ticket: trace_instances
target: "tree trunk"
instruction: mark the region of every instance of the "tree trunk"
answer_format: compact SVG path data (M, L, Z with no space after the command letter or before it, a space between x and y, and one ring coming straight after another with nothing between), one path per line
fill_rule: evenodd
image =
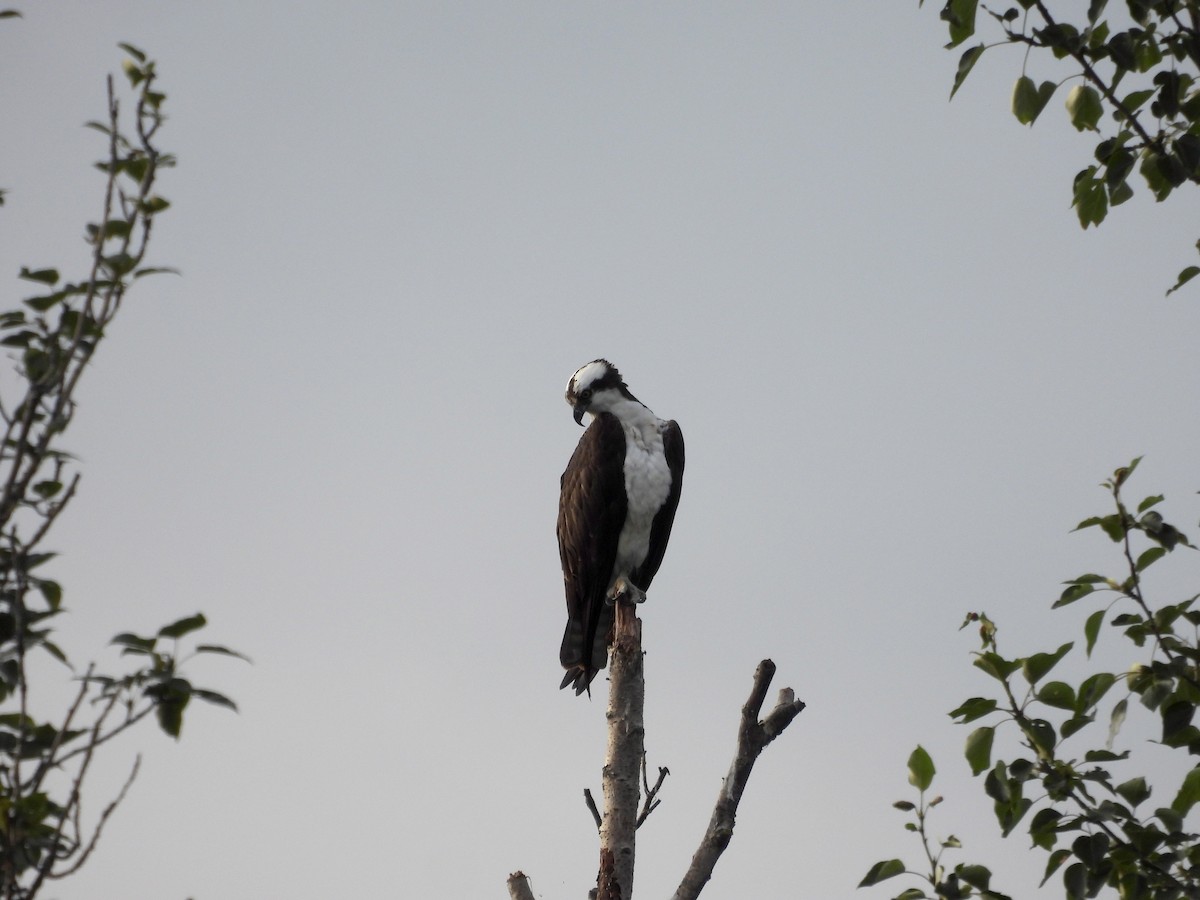
M598 879L598 900L631 900L634 873L637 814L640 797L640 779L644 748L643 704L644 700L643 659L641 645L641 622L636 615L636 606L621 599L617 604L610 660L610 683L607 713L608 739L603 775L604 812L601 829L600 869Z

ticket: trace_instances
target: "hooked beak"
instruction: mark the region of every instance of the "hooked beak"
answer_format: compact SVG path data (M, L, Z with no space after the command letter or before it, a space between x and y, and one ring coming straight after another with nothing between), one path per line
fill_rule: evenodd
M582 426L582 419L587 411L584 405L575 405L573 408L573 415L574 419L578 425Z

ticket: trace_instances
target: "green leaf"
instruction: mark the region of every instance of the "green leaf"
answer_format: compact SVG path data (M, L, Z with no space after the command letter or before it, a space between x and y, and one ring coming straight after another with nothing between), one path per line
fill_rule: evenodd
M1088 715L1077 715L1068 719L1061 724L1059 730L1061 735L1064 740L1081 730L1094 721L1094 716Z
M1095 870L1099 868L1109 848L1110 842L1108 836L1102 832L1098 832L1088 835L1081 835L1072 842L1072 851L1085 865L1090 870Z
M158 632L158 636L168 638L179 638L191 632L202 628L208 623L202 612L182 619L161 628Z
M1163 57L1156 41L1153 38L1137 42L1135 49L1136 67L1139 72L1144 73L1149 71L1162 62Z
M1161 821L1168 832L1183 832L1183 817L1172 809L1164 808L1157 808L1154 815Z
M1166 554L1167 550L1161 546L1158 546L1149 548L1140 554L1135 565L1135 571L1139 573Z
M1089 658L1097 640L1100 629L1102 627L1106 611L1102 609L1094 612L1089 616L1085 623L1084 631L1086 640L1086 654Z
M1130 186L1127 181L1122 180L1116 183L1106 174L1105 183L1109 196L1109 206L1117 206L1131 199L1133 195L1133 190Z
M1047 104L1057 86L1055 82L1045 81L1039 86L1035 85L1033 79L1023 75L1017 81L1014 86L1012 98L1012 110L1014 115L1022 125L1030 125L1035 121Z
M1182 287L1198 275L1200 275L1200 266L1193 265L1185 268L1179 273L1176 283L1166 291L1165 297Z
M185 679L175 677L146 688L146 695L154 699L156 703L156 716L163 731L172 737L178 738L181 730L183 713L194 692L191 684Z
M1094 526L1098 526L1115 542L1121 541L1125 535L1125 526L1123 518L1120 514L1115 513L1104 517L1091 517L1082 521L1072 530L1077 531ZM1098 580L1108 580L1097 577Z
M1150 797L1151 789L1147 784L1144 777L1139 776L1129 780L1117 786L1115 790L1131 807L1135 807Z
M206 653L222 655L238 658L247 662L251 662L249 657L241 653L220 645L202 644L195 648L195 653Z
M192 695L209 703L227 708L237 712L237 707L234 701L224 695L214 691L196 688L191 691Z
M1139 170L1158 202L1165 200L1173 190L1175 186L1165 174L1161 156L1152 150L1144 150Z
M167 200L156 195L148 196L141 204L142 211L151 214L156 214L168 208L170 204Z
M147 60L146 54L135 46L127 43L118 43L117 46L122 50L134 58L140 63L145 63Z
M1054 653L1037 653L1023 660L1022 667L1023 675L1030 684L1035 684L1055 666L1073 647L1073 642L1067 642L1059 647Z
M51 286L55 285L58 281L60 277L59 272L55 269L50 268L35 270L31 270L22 266L18 276L22 279L45 284Z
M1074 125L1076 131L1099 131L1098 124L1100 118L1104 113L1104 105L1100 100L1100 93L1091 84L1077 84L1067 93L1067 112L1070 116L1070 124Z
M132 87L136 87L146 79L146 72L141 68L131 59L125 59L122 64L122 68L128 79Z
M173 274L177 275L181 274L179 270L171 267L144 267L136 270L133 274L133 278L139 278L147 275L158 274Z
M58 291L51 294L28 298L23 302L32 309L38 312L45 312L62 301L67 295L65 291Z
M1021 667L1021 660L1007 660L992 651L987 651L976 655L973 665L1000 681L1006 681L1009 675Z
M18 11L14 9L7 9L3 10L0 10L0 19L9 18L21 17L22 14Z
M1063 862L1071 856L1071 850L1064 848L1053 851L1049 856L1043 878L1038 887L1044 886L1046 882L1061 866Z
M1077 701L1075 712L1082 715L1095 706L1106 694L1116 681L1115 675L1107 672L1093 674L1080 685L1077 695Z
M1062 593L1059 598L1051 607L1055 609L1068 605L1088 595L1096 589L1092 584L1080 583L1075 583L1068 586Z
M110 643L119 645L129 649L138 650L148 652L153 650L157 639L141 637L131 633L121 633L112 638Z
M121 252L110 256L102 257L101 262L107 271L118 277L128 273L134 266L136 261L130 254Z
M30 571L39 566L55 558L58 554L52 551L48 553L34 553L26 555L22 558L23 566L19 567L19 571Z
M927 790L930 786L936 771L932 759L924 748L918 745L909 757L908 764L909 773L908 778L910 784L922 791Z
M873 885L895 876L904 873L905 869L904 863L898 859L879 861L870 869L858 886L859 888Z
M1074 710L1076 705L1076 699L1074 690L1070 685L1060 681L1053 681L1044 685L1037 693L1038 700L1045 704L1059 709Z
M56 495L62 490L63 486L61 482L54 480L47 480L36 483L32 487L33 492L43 499L47 499Z
M978 0L948 0L941 13L941 18L949 24L950 43L946 45L947 50L959 45L974 34Z
M1058 831L1057 826L1063 814L1051 807L1040 809L1033 818L1030 825L1030 834L1033 844L1046 850L1052 849L1057 840Z
M1107 190L1103 179L1097 177L1097 166L1090 166L1076 175L1073 187L1073 204L1082 228L1086 228L1090 225L1098 225L1102 223L1107 214L1108 202Z
M982 865L975 865L961 864L955 867L955 872L962 881L981 891L988 891L990 883L991 871Z
M991 767L991 754L995 728L988 726L978 728L971 732L966 741L965 756L971 768L973 775L977 775Z
M162 730L169 736L178 739L181 733L183 713L186 707L189 698L185 697L181 699L161 702L156 706L156 717Z
M1161 502L1165 499L1163 495L1156 495L1145 498L1141 501L1137 508L1137 514L1139 515L1143 513L1147 510Z
M1179 746L1189 744L1195 730L1190 727L1195 714L1196 708L1194 703L1181 700L1171 703L1163 708L1161 713L1163 726L1162 742L1168 746ZM1183 740L1179 739L1182 734Z
M961 718L961 724L965 724L983 717L996 710L998 702L994 699L976 697L966 701L956 709L948 714L953 718Z
M37 585L47 603L48 607L53 610L59 609L61 605L62 595L62 588L57 582L49 580L39 579Z
M101 227L97 230L97 237L101 240L107 240L115 238L124 238L129 236L131 227L129 221L121 219L112 219L102 223Z
M1156 92L1154 88L1134 91L1127 95L1122 100L1123 106L1132 113L1137 111L1147 101L1153 97Z
M40 646L61 662L69 666L70 664L65 652L54 643L44 639L40 641Z
M986 48L985 44L980 44L965 51L960 58L949 99L952 99L967 77Z

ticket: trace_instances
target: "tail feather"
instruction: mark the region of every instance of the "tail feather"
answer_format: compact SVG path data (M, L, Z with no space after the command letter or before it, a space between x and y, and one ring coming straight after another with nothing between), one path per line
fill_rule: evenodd
M576 695L586 692L590 695L590 684L600 670L606 667L613 620L613 608L605 605L592 628L581 619L574 617L568 619L560 651L560 661L566 672L560 685L560 690L572 684Z

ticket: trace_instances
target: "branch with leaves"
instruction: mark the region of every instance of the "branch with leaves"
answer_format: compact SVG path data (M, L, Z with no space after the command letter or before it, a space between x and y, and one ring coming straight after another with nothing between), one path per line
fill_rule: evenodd
M1073 23L1056 14L1041 0L1020 0L1004 9L991 9L975 0L948 0L940 13L950 32L949 49L962 45L975 34L979 9L993 20L1000 39L970 46L960 57L951 92L955 95L984 53L997 46L1016 46L1023 50L1021 73L1012 92L1012 113L1021 124L1033 125L1059 87L1071 83L1065 102L1070 121L1077 130L1094 132L1100 137L1092 161L1075 176L1072 188L1073 204L1082 227L1101 224L1110 208L1126 202L1134 193L1129 179L1135 167L1158 202L1186 183L1200 184L1200 5L1200 0L1128 0L1122 11L1109 14L1107 0L1091 0L1083 17ZM1030 75L1032 61L1045 61L1051 56L1066 74L1037 81ZM1200 265L1183 268L1169 294L1200 274Z
M169 624L147 638L126 631L113 639L125 657L138 660L138 667L118 675L99 673L93 664L80 677L73 703L56 723L36 720L31 709L30 654L42 650L69 667L70 663L52 638L51 620L62 613L63 587L43 572L55 554L41 548L49 532L75 494L81 477L60 440L74 417L78 384L121 307L130 286L143 276L168 270L145 265L153 224L169 204L155 192L158 173L175 161L156 146L165 95L156 89L156 65L134 46L121 45L128 56L123 67L133 94L132 134L125 131L113 78L108 78L107 119L87 124L106 137L106 156L96 165L105 175L100 219L84 229L90 253L85 277L65 283L56 268L23 268L19 275L42 291L25 299L20 308L0 314L0 347L6 348L16 369L15 388L0 398L0 849L0 900L31 900L49 881L73 874L90 859L105 826L138 774L136 761L124 786L89 826L82 814L83 788L97 750L153 713L166 734L179 737L185 707L194 698L229 708L235 704L218 692L195 687L182 673L184 662L195 654L241 655L218 644L200 644L185 656L182 640L207 625L200 613Z
M1090 573L1069 580L1053 607L1098 600L1103 604L1088 615L1083 626L1086 656L1090 659L1102 629L1109 627L1131 643L1144 660L1123 671L1096 671L1076 683L1048 678L1074 648L1074 642L1014 659L1000 653L996 624L984 613L971 613L964 624L977 626L981 643L973 664L997 683L999 697L971 697L950 714L962 724L993 720L976 726L966 738L965 756L973 774L980 777L1003 836L1009 836L1025 821L1032 844L1048 854L1042 884L1060 871L1067 898L1093 896L1105 887L1115 888L1122 897L1180 898L1200 895L1200 836L1187 830L1184 820L1200 801L1200 765L1193 765L1178 785L1167 785L1170 802L1152 809L1144 806L1163 779L1141 774L1118 780L1112 769L1132 764L1131 750L1113 750L1134 701L1157 718L1158 743L1190 757L1200 754L1200 728L1192 724L1200 701L1200 610L1193 608L1200 595L1155 606L1144 592L1144 572L1174 549L1195 549L1180 530L1165 521L1157 509L1164 496L1150 495L1131 508L1121 493L1140 461L1136 459L1103 483L1116 511L1082 520L1076 530L1098 528L1119 546L1124 571L1117 577ZM972 867L977 878L963 878L955 896L989 896L984 867ZM864 886L907 871L896 859L872 867ZM1123 689L1123 693L1109 709L1102 741L1092 734L1106 696ZM1001 733L1017 738L1013 758L994 759L996 738ZM905 890L905 900L926 895ZM927 778L912 783L929 787Z

